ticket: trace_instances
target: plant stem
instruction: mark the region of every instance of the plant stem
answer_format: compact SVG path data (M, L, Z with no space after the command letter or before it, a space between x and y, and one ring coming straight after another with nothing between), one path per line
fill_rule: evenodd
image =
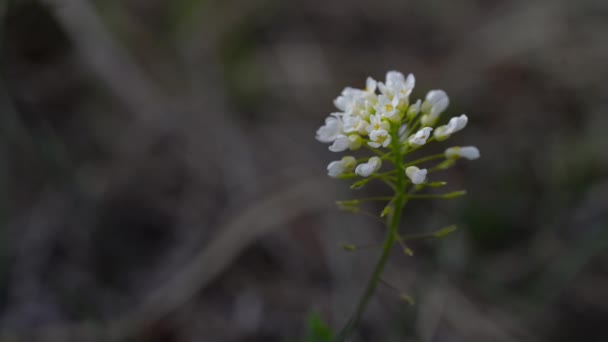
M403 207L405 206L407 199L405 195L406 189L406 184L405 173L402 171L403 167L403 163L401 151L401 146L398 137L398 126L390 132L393 136L391 145L393 152L393 160L396 170L395 196L392 204L393 206L392 216L389 223L380 258L377 262L371 277L368 282L364 292L359 301L354 313L346 324L341 330L334 340L336 342L344 342L354 330L358 324L374 293L379 282L381 282L381 276L387 263L392 248L395 243L402 214Z

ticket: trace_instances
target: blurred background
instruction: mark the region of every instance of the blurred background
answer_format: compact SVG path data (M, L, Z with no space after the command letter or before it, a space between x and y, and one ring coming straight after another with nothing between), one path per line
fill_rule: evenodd
M348 182L328 179L325 166L336 157L313 137L332 107L332 101L345 86L363 87L367 75L382 81L388 69L416 74L417 82L412 98L422 98L429 89L445 89L452 100L444 119L467 112L471 121L465 132L431 148L439 152L449 145L478 145L483 157L477 161L461 163L433 179L448 181L450 190L467 189L469 195L452 201L414 201L406 206L403 233L429 232L454 223L460 230L442 239L412 243L413 258L395 250L384 277L395 289L381 286L352 341L608 341L608 289L608 2L598 0L327 1L231 0L1 0L0 9L0 335L2 341L324 341L321 320L335 331L349 318L380 251L371 248L348 254L339 243L369 244L382 241L384 230L378 219L338 211L333 201L386 191L374 186L353 193ZM401 290L416 300L413 306L398 299Z

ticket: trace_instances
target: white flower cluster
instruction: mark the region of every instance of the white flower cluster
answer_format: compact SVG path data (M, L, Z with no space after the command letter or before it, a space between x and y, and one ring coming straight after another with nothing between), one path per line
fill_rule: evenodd
M423 101L419 99L411 104L409 98L415 85L415 78L411 73L406 77L398 71L389 71L384 82L378 82L370 77L367 80L365 89L345 88L333 102L340 112L331 113L325 120L325 124L316 131L316 139L321 142L330 144L329 150L333 152L354 151L366 146L380 155L385 147L387 156L394 148L394 144L399 143L399 152L403 149L411 150L421 147L431 140L442 141L466 127L468 119L465 114L450 119L447 125L434 127L440 116L449 106L449 98L443 90L430 90ZM329 176L334 177L351 173L367 178L380 169L383 157L375 156L357 165L357 160L351 156L346 156L340 160L331 162L327 168ZM479 157L479 151L474 147L453 147L445 151L446 159L456 159L460 157L475 159ZM413 184L420 184L425 181L427 170L410 165L404 172Z

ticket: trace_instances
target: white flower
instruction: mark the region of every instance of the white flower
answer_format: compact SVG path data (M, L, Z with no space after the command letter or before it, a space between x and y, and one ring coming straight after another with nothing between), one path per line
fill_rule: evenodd
M467 115L463 114L460 116L451 118L448 124L439 127L435 130L434 134L437 140L440 141L447 139L450 135L461 130L466 126L468 120Z
M430 90L427 94L423 108L427 105L429 109L428 112L431 116L437 116L443 112L448 107L449 103L449 99L445 91L441 90Z
M381 146L384 147L388 147L391 142L391 137L387 130L381 129L379 130L373 130L369 135L371 141L367 143L369 144L368 145L372 147L377 148Z
M430 135L430 134L433 129L434 128L428 127L424 127L416 133L410 136L408 140L410 145L416 145L420 146L425 144Z
M361 116L365 118L369 116L370 112L377 100L377 96L375 92L376 91L377 83L373 78L368 77L366 81L366 87L364 90L350 87L345 88L340 95L334 101L334 105L339 109L349 115Z
M325 119L325 125L319 128L316 133L316 139L321 142L327 143L335 141L337 137L341 134L342 128L342 123L340 118L336 115L332 115Z
M356 150L361 146L362 142L361 137L357 134L353 134L348 136L340 134L333 143L333 144L329 146L329 150L333 152L341 152L347 149Z
M415 86L415 78L413 74L409 74L404 82L396 84L391 86L394 90L395 96L399 98L403 102L407 103L409 100L409 96Z
M451 147L445 150L445 154L446 158L450 159L454 159L463 158L471 160L477 159L480 157L480 153L477 147L473 146L467 146L463 147L455 146L456 147Z
M367 129L370 123L368 122L360 116L346 114L342 117L343 125L343 131L346 133L357 133L361 134L366 135L368 134Z
M333 144L329 146L329 150L333 152L341 152L346 150L349 146L349 141L347 136L342 134L339 134Z
M375 130L384 130L388 131L389 129L389 123L384 120L381 114L375 114L377 115L372 115L369 117L370 121L370 125L366 128L368 132L369 133L370 133Z
M334 105L339 109L344 112L349 113L352 109L352 108L356 103L362 96L362 90L350 87L345 87L340 96L337 97L334 101Z
M415 85L415 78L413 74L408 74L407 80L402 73L397 71L389 71L386 75L386 79L385 83L377 83L381 93L390 97L396 96L401 98L409 96L411 92Z
M352 171L356 165L356 161L354 157L350 156L344 156L341 160L337 161L331 161L327 167L328 173L329 176L335 178L344 173Z
M421 101L419 98L417 101L408 108L406 116L409 119L411 119L417 116L420 111L421 105Z
M421 104L421 111L425 113L421 119L422 125L433 125L441 113L448 107L449 103L449 99L446 93L442 90L432 90L427 93L425 101Z
M369 158L368 162L360 164L356 167L355 172L358 175L363 177L367 177L374 173L375 172L381 167L382 163L381 159L376 156Z
M468 121L468 117L464 114L460 115L462 116L451 118L448 124L449 129L450 127L451 133L454 133L461 130L465 128Z
M410 178L411 182L414 184L419 184L423 183L426 177L427 173L427 169L419 169L419 168L415 166L411 166L406 168L405 172L408 178Z
M399 104L399 100L396 96L391 100L383 94L378 97L378 101L375 107L376 115L380 115L385 117L391 121L395 122L399 122L401 119L401 111L397 108Z

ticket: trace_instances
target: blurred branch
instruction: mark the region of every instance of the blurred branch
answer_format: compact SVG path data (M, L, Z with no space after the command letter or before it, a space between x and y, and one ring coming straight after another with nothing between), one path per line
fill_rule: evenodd
M138 119L149 120L160 114L157 104L164 104L164 100L157 90L151 86L152 82L146 78L143 72L133 60L126 50L115 41L105 27L94 9L87 0L43 0L44 3L48 4L57 19L76 46L83 58L83 61L87 62L96 76L106 84L116 97L123 101L134 114L138 115Z
M169 99L152 85L155 83L148 79L142 70L123 47L116 41L105 27L91 3L86 0L42 0L51 10L67 34L74 43L84 62L88 64L95 76L104 83L111 92L136 118L136 124L152 130L152 138L157 137L171 128L167 121L170 110ZM132 153L136 153L141 150L134 147ZM140 142L141 146L145 147L145 142ZM146 139L134 139L147 141Z
M248 207L242 208L236 206L227 210L225 222L217 229L218 235L182 269L178 271L176 276L157 290L144 301L141 306L123 317L109 323L88 322L40 328L24 334L5 331L0 333L0 341L122 341L135 336L158 320L171 313L190 300L214 279L249 245L261 236L302 215L321 211L327 207L327 203L319 201L318 194L327 190L326 180L313 177L296 182L292 182L275 192L252 201Z

